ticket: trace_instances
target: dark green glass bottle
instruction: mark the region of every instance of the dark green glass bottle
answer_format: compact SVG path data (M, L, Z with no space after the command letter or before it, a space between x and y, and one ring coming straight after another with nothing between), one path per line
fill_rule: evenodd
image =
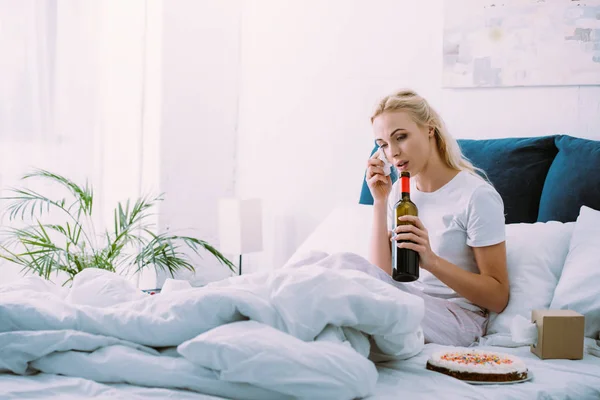
M402 282L411 282L419 279L419 255L415 250L403 248L398 248L397 244L404 241L392 241L392 278L397 281ZM402 172L400 177L401 197L399 201L395 204L395 226L403 224L411 224L408 222L403 222L399 221L399 217L406 215L418 216L418 208L410 199L410 172Z

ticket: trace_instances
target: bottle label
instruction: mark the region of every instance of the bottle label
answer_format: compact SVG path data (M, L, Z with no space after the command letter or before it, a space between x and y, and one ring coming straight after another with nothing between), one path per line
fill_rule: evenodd
M410 178L408 177L401 177L401 192L404 193L410 193Z

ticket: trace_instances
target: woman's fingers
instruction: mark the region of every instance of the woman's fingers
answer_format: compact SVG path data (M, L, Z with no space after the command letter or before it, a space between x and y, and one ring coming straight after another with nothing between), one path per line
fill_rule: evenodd
M424 235L424 231L423 231L417 227L411 224L404 224L402 225L398 225L398 226L394 228L394 233L398 234L406 232L411 232L418 236L420 236Z
M368 186L372 187L378 182L380 182L384 184L387 184L387 177L384 176L379 174L376 174L371 177L372 178L367 179L367 182Z
M382 152L382 150L381 148L377 148L379 149L373 153L369 159L370 160L378 160L380 155L380 152Z
M380 149L378 150L368 159L367 164L366 180L374 199L378 201L387 199L391 190L392 185L391 178L385 175L383 170L384 162L378 158Z
M368 168L367 173L367 178L369 178L377 174L385 175L384 174L383 168L374 166L372 166Z
M421 253L425 252L425 246L409 242L402 242L397 244L398 249L399 248L404 248L416 251L416 252Z
M409 215L405 215L400 217L399 216L399 220L404 222L408 222L414 225L421 230L425 232L426 232L426 230L424 226L418 217Z
M413 242L417 244L422 244L422 245L426 244L426 239L413 233L399 233L392 237L392 240L399 241L408 241Z
M384 162L378 159L369 159L367 163L367 167L374 167L372 166L378 167L382 167L384 166Z

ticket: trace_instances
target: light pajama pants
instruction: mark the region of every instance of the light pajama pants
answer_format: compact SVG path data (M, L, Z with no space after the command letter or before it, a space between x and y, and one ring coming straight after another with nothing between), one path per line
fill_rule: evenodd
M423 298L425 307L425 313L422 326L426 343L467 347L477 341L479 337L485 335L488 319L487 313L468 310L461 307L453 302L425 294L410 285L394 281L391 276L359 255L351 253L343 253L343 263L341 253L331 254L314 251L306 254L300 259L284 267L298 267L309 264L318 264L337 269L352 269L359 270L390 284L401 290ZM347 263L350 256L354 262Z

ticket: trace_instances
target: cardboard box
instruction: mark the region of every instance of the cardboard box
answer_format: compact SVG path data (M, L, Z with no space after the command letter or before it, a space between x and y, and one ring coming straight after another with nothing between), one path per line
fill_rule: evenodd
M536 345L531 345L531 352L535 354L541 359L582 359L584 350L584 316L572 310L545 310L532 310L532 322L537 325L538 337Z

